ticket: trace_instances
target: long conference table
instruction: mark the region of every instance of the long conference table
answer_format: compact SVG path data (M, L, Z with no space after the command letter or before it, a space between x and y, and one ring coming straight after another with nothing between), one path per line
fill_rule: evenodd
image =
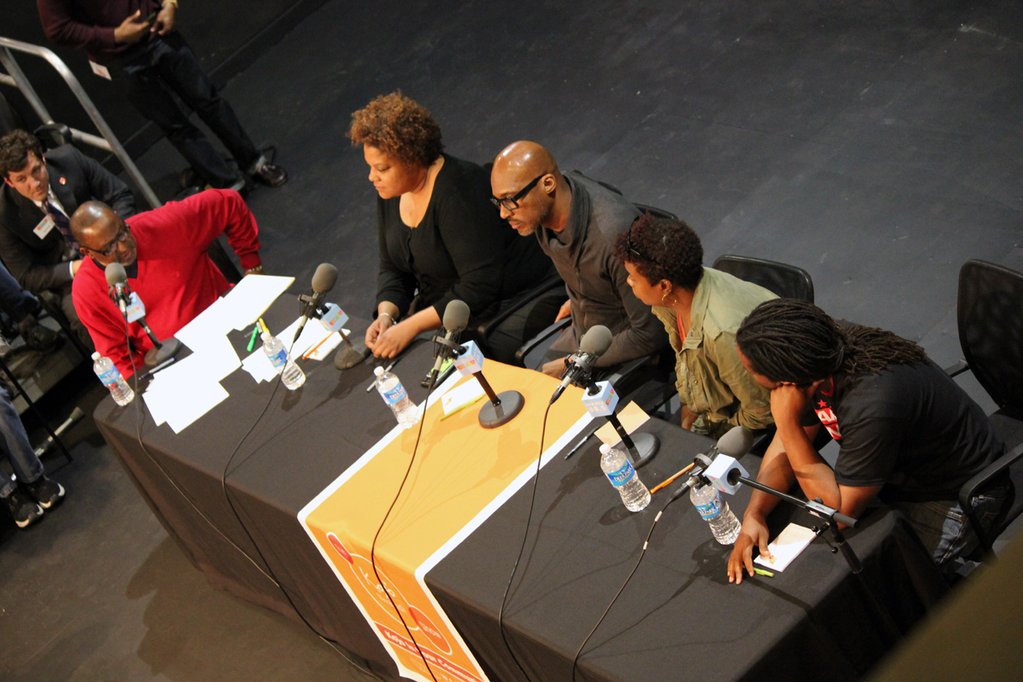
M373 361L339 373L329 361L304 364L308 381L294 393L236 371L222 382L231 396L178 435L154 423L139 401L122 409L105 398L94 413L96 423L167 532L214 586L303 622L356 656L383 679L400 679L399 667L353 594L338 578L345 562L314 541L315 531L299 519L338 482L372 467L374 447L409 456L416 430L395 433L393 416L370 386ZM820 537L782 573L729 585L725 569L729 548L717 544L686 498L666 508L641 565L580 656L576 678L585 680L856 679L868 671L947 591L945 582L899 513L878 508L846 534L864 569L856 576ZM503 634L497 623L502 600L526 527L543 412L555 380L489 362L483 371L495 384L523 377L527 407L518 418L488 434L474 431L475 405L445 421L427 418L417 456L421 466L442 461L430 442L441 427L460 434L466 444L442 473L471 481L464 490L433 482L416 468L402 492L414 518L448 519L450 498L485 490L511 457L530 470L470 522L421 577L434 606L474 658L482 675L445 670L434 663L418 679L569 680L576 652L632 569L647 532L668 491L658 493L643 513L628 513L600 471L595 437L568 460L559 449L540 470L524 552L503 613ZM713 443L654 418L640 428L660 438L660 454L639 473L650 487L682 467ZM419 340L394 367L417 403L427 394L417 383L432 363L431 343ZM395 495L404 466L398 466L389 483L358 491L367 501L364 527L376 526ZM551 410L551 423L578 425L580 391L571 388ZM277 330L294 318L295 302L286 295L264 315ZM791 519L810 526L810 519L783 510L772 519L773 535ZM728 501L741 516L749 494L743 490ZM242 357L248 335L238 332L231 340ZM389 540L383 532L376 547L378 561L386 553ZM427 647L425 625L413 639ZM748 455L743 461L754 472L758 460ZM558 433L546 433L545 446L557 441ZM349 496L334 494L339 505Z

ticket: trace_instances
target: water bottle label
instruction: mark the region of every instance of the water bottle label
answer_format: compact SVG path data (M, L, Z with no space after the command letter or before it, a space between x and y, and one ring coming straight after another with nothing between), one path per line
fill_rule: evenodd
M606 474L611 483L615 487L620 487L625 485L631 481L635 475L635 470L630 462L626 461L622 467Z
M109 370L103 372L98 375L99 378L102 383L107 386L115 385L121 378L120 371L113 365Z
M406 392L402 384L398 383L392 388L382 393L385 402L390 406L394 406L402 402L407 396Z
M279 371L283 368L287 360L287 352L283 348L275 354L268 356L274 368Z
M720 499L716 494L715 497L701 505L695 505L702 518L709 522L715 520L721 513L721 508Z

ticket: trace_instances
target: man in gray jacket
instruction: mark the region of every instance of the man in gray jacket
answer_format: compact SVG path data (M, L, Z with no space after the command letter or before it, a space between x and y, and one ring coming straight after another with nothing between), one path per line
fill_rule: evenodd
M496 157L491 176L492 193L504 219L522 236L536 235L542 250L550 257L566 285L568 296L556 319L572 316L572 325L552 346L542 370L552 376L561 376L565 368L565 359L577 349L580 337L594 325L606 325L613 333L612 344L596 363L598 367L611 367L632 359L650 355L664 348L667 342L663 327L647 307L635 297L626 281L628 274L614 252L615 237L630 227L639 212L626 198L577 172L562 174L549 151L535 142L517 141L508 146Z

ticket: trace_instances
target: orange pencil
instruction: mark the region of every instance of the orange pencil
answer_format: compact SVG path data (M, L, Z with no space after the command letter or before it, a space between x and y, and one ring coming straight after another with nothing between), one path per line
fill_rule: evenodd
M685 467L650 490L651 494L655 493L669 485L677 479L692 470L695 466L695 462Z

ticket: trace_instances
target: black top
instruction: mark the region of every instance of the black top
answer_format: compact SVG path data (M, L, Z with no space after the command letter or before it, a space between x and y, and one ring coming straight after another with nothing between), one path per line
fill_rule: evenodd
M489 202L490 188L487 173L478 165L444 154L444 163L436 178L431 198L423 219L417 227L406 226L400 218L399 199L378 199L378 228L380 257L377 302L389 301L397 305L402 314L406 313L417 291L420 297L419 310L432 305L441 318L448 302L458 298L468 305L474 318L494 314L501 300L509 298L537 284L553 270L553 266L540 250L535 240L523 239L500 218L497 209Z
M901 500L914 501L954 499L962 484L1003 453L1003 448L980 407L935 364L894 365L881 373L854 377L836 375L833 396L821 390L816 394L814 407L821 421L840 445L835 471L838 483L851 486L884 485L880 495L887 501ZM831 408L838 423L827 412Z

